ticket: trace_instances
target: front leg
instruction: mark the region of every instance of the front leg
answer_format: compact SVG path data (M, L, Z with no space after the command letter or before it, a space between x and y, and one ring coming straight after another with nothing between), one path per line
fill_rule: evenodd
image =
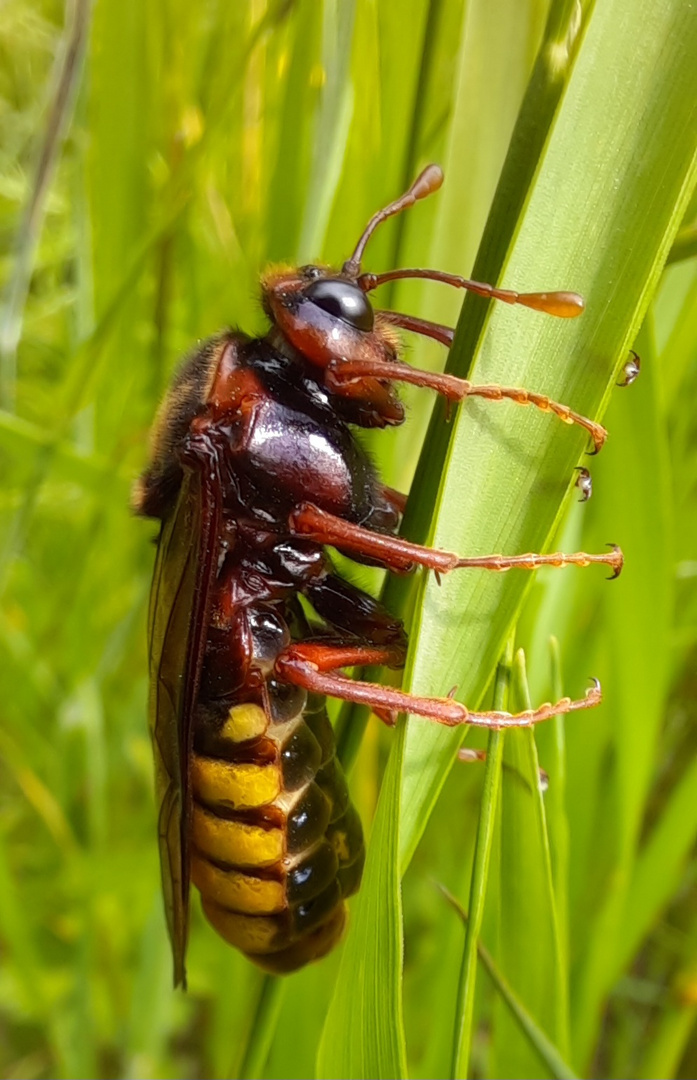
M589 433L593 442L594 454L599 452L607 437L607 431L603 426L572 410L569 406L555 401L546 395L521 388L492 384L479 385L449 374L442 374L419 370L397 361L350 360L336 360L327 367L326 383L335 393L345 393L353 385L359 386L370 378L388 381L399 381L434 390L445 397L448 402L461 402L470 397L478 397L493 401L507 400L523 406L532 405L544 412L550 412L567 424L580 426Z

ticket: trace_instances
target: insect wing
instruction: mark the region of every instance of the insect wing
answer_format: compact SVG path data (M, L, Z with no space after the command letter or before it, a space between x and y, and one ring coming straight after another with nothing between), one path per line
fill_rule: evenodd
M205 643L205 628L214 562L213 551L217 503L198 471L187 471L173 512L163 521L155 565L149 615L150 687L149 715L155 765L156 798L159 807L158 830L164 903L173 953L175 986L185 982L185 957L188 933L189 884L188 823L190 812L189 767L192 711L196 700Z

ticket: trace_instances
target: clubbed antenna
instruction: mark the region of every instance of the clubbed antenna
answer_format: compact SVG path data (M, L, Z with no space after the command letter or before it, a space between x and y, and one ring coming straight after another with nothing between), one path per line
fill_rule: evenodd
M369 221L355 248L351 258L344 263L343 273L356 278L360 270L363 253L370 237L380 223L392 216L413 205L416 201L426 197L439 189L444 181L443 173L439 165L429 164L418 176L407 191L399 198L374 214Z
M511 304L518 304L548 314L563 318L573 318L582 314L586 304L579 294L567 291L524 293L500 288L437 270L409 268L392 270L381 274L364 273L357 278L357 284L367 293L387 282L411 278L438 281L454 287L465 289L487 298L492 298Z

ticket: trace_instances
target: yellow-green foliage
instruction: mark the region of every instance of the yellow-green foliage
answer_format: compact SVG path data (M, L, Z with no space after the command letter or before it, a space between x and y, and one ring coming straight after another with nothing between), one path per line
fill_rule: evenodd
M0 9L0 1074L7 1077L386 1076L482 1076L692 1077L696 1066L697 910L694 882L697 613L697 274L692 206L697 140L697 24L686 0L468 0L78 0L6 0ZM265 980L205 926L194 899L188 995L174 994L159 888L146 701L145 619L154 529L129 515L129 486L144 462L148 426L178 357L199 339L228 324L263 331L256 279L269 260L345 259L370 213L396 195L428 160L441 161L447 177L442 192L381 229L368 248L369 269L429 264L524 289L574 288L586 295L587 311L572 324L468 299L449 363L455 373L544 391L593 416L607 408L608 446L590 463L596 494L582 507L569 487L585 446L582 432L510 404L469 402L448 426L427 392L407 391L408 425L367 440L389 484L407 489L417 469L405 528L410 536L469 554L624 546L627 563L621 580L609 586L598 569L496 575L475 571L387 586L391 605L410 616L413 642L404 685L488 707L497 660L514 633L528 660L516 659L509 701L517 707L563 693L582 696L591 674L602 678L606 703L596 711L494 741L490 766L452 764L461 735L417 721L391 734L369 723L351 776L365 821L375 812L366 877L342 951L279 985ZM454 325L462 300L441 286L407 283L383 292L385 304ZM476 935L464 926L434 883L443 883L472 914L495 965L494 984L475 962ZM627 391L610 392L639 328L642 377ZM422 365L443 365L443 349L409 341L407 358ZM342 747L352 757L363 718L343 713ZM538 762L551 776L544 798L536 789ZM683 218L673 266L660 274Z

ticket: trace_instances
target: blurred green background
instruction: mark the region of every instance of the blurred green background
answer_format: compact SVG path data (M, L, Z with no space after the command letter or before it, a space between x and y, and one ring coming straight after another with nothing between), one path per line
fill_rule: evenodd
M160 897L146 704L145 616L155 530L129 515L129 486L145 461L148 425L177 360L195 341L228 324L262 332L257 276L271 260L342 262L371 212L397 195L428 160L441 161L447 175L443 192L379 231L369 247L369 269L422 264L468 274L473 265L522 102L532 133L517 128L520 203L488 225L488 250L502 252L528 214L540 167L563 132L575 74L596 35L616 51L617 95L635 84L647 117L664 101L686 101L682 128L630 119L614 140L642 184L631 227L606 236L546 203L550 230L565 232L592 263L607 244L620 268L593 301L619 328L585 405L596 410L644 312L694 179L696 78L684 56L697 46L686 3L548 3L537 0L157 0L73 0L4 0L0 7L0 1073L4 1078L314 1076L317 1050L340 964L339 954L273 988L207 929L194 898L188 995L174 994ZM563 947L554 960L554 1024L547 1023L528 974L547 980L536 902L545 871L525 863L513 892L510 804L497 825L483 940L577 1075L690 1078L697 1069L697 763L697 252L692 205L636 341L644 366L637 385L613 397L605 417L612 438L591 467L596 494L558 521L556 547L596 551L615 540L626 550L626 572L612 588L594 571L539 572L526 597L515 640L526 648L532 701L544 701L556 688L581 695L591 673L604 681L605 705L568 723L564 753L560 724L537 733L540 764L554 774L537 826L555 882L550 914ZM450 773L404 879L404 1015L410 1076L449 1076L462 925L433 882L443 882L467 905L483 767L459 764ZM480 972L470 1071L473 1076L550 1076ZM431 395L406 391L408 424L368 441L388 483L408 490L432 407ZM352 791L368 824L393 736L370 721L351 777ZM454 324L462 300L439 287L405 283L383 299L398 309ZM559 474L537 493L551 528L584 443L580 436L562 452L551 446ZM616 147L597 140L598 174L568 159L570 191L578 211ZM580 287L543 273L554 264L531 245L526 288ZM583 405L582 353L562 357L576 406ZM455 514L503 497L476 487L449 502ZM443 349L410 341L407 356L417 364L443 366ZM494 642L471 674L480 696L493 674ZM657 49L632 45L650 8ZM340 1000L329 1023L358 1039ZM268 995L264 1026L251 1030L261 989ZM625 311L617 283L638 267ZM506 435L515 407L491 404ZM610 100L589 95L600 122ZM551 664L550 635L558 638L561 667ZM498 627L505 641L519 600ZM589 320L588 349L603 355ZM385 1021L400 1025L388 994ZM513 326L536 326L512 310Z

